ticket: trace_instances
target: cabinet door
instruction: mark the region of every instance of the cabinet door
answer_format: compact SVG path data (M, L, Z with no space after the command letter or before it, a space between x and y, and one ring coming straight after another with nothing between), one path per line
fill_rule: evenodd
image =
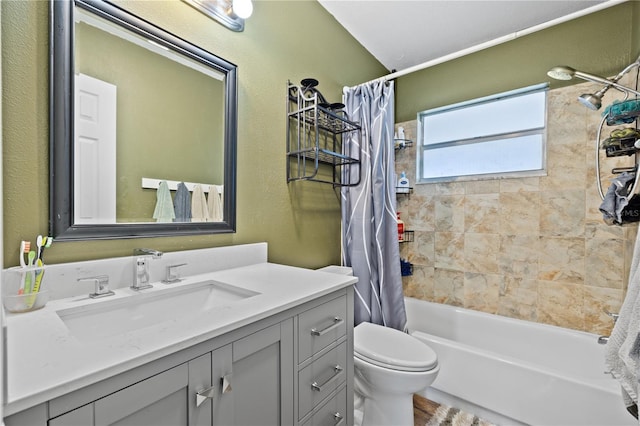
M285 321L284 325L278 324L264 329L234 342L229 346L218 350L232 355L230 364L225 365L227 358L217 351L213 353L213 382L220 381L220 396L214 405L214 425L270 426L292 423L293 415L292 407L293 401L292 397L284 400L282 396L292 394L292 353L292 325ZM283 335L281 327L288 332Z
M200 387L210 387L210 365L211 354L206 354L189 362L178 366L121 390L94 402L93 406L94 410L95 426L117 425L148 426L204 426L211 423L210 410L200 409L196 405L196 393Z

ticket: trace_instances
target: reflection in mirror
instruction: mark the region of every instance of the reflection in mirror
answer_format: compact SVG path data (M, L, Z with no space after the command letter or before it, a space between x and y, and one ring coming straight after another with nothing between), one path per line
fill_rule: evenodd
M236 70L235 66L152 25L106 2L78 0L74 3L53 1L52 78L52 128L51 222L53 235L58 239L117 238L226 232L235 231ZM188 214L193 202L193 218Z

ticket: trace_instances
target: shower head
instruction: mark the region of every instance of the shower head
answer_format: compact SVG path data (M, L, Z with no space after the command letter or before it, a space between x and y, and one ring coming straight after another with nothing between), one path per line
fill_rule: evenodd
M571 80L577 71L572 68L567 66L557 66L550 69L547 73L547 75L552 78L559 80Z
M602 103L601 96L597 94L583 94L578 97L578 101L583 105L588 108L594 111L601 109Z
M603 84L606 86L594 95L582 95L579 99L581 103L592 109L597 109L601 106L595 107L601 104L601 97L611 86L627 94L631 93L640 96L640 92L622 85L616 82L622 77L622 75L635 66L639 65L638 60L625 69L615 77L610 79L576 70L567 66L557 66L550 69L546 74L554 79L563 80L569 80L575 77L588 81Z

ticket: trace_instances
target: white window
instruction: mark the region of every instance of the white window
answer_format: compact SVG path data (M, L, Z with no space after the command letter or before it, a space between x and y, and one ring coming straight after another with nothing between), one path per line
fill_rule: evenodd
M541 84L512 91L421 112L418 116L418 182L431 182L457 180L486 179L509 176L514 177L545 175L546 96L548 88L548 84Z

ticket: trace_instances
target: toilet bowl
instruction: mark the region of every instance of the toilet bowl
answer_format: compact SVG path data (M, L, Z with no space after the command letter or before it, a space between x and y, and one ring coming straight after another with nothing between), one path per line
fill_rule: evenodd
M402 426L414 426L413 405L413 394L423 390L435 380L439 370L436 353L424 343L401 331L379 325L364 322L354 328L354 380L356 408L363 413L356 413L356 419L362 418L361 426L385 425Z

